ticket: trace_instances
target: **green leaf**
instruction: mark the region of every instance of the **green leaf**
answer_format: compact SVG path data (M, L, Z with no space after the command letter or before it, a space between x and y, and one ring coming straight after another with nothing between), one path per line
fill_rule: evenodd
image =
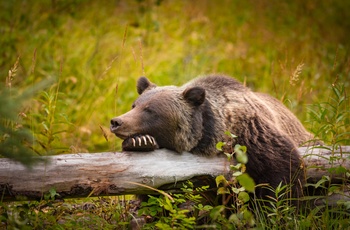
M216 145L216 149L220 151L222 151L222 147L227 143L223 142L218 142Z
M241 222L237 214L232 214L229 218L229 222L233 223L237 225L240 225L241 223Z
M48 201L50 198L50 193L46 193L45 195L44 193L44 200Z
M248 222L250 226L254 226L255 224L254 217L251 211L247 210L246 209L243 213L243 217L245 221L246 219L246 222Z
M164 207L164 209L165 209L171 212L173 211L173 206L170 200L170 199L167 198L169 197L165 197L165 202L163 203Z
M41 123L45 130L48 131L49 129L47 125L46 126L45 122L43 122Z
M157 221L156 226L158 229L172 229L172 227L166 223L158 222Z
M246 146L242 146L238 144L236 144L234 150L236 151L234 152L239 152L246 153L247 149Z
M219 187L217 191L218 196L219 195L226 194L230 194L230 192L228 188L226 187Z
M237 179L240 185L244 187L248 192L254 192L255 187L255 183L253 179L246 173L243 174L237 177Z
M239 162L245 164L248 162L248 158L246 154L241 152L237 152L236 154L236 158L237 162Z
M340 186L338 185L333 185L335 186L330 186L328 189L328 193L329 195L335 192L338 192L340 190Z
M206 205L201 209L205 211L211 211L209 210L213 209L213 207L209 205Z
M243 174L242 173L241 171L236 171L238 172L234 172L232 175L233 177L237 177Z
M248 162L248 157L246 153L246 149L247 150L246 146L242 146L238 144L236 146L235 144L234 150L237 162L245 164Z
M232 138L237 138L237 136L233 134L229 131L225 131L225 135L226 135Z
M218 188L221 184L221 186L225 186L229 184L228 183L226 179L223 175L218 175L220 176L217 176L215 180L216 180L216 185Z
M49 114L50 116L50 111L46 108L44 110L48 116Z
M347 171L347 169L341 166L340 166L336 168L335 172L338 174L346 173Z
M327 176L323 176L322 179L321 179L313 186L316 188L317 188L322 185L326 182L329 181L329 177Z
M233 155L229 153L225 153L224 151L224 153L226 156L229 162L231 160L232 156Z
M245 191L245 188L243 187L237 188L233 187L232 190L235 194L238 194Z
M49 190L50 196L52 199L55 198L56 194L57 196L58 194L54 188L52 188Z
M242 165L243 164L239 163L235 165L230 165L230 169L234 171L240 170L242 166Z
M248 202L250 199L250 197L248 193L246 192L240 192L238 195L238 199L242 201L244 203Z
M210 218L213 220L219 219L217 218L220 217L225 208L225 206L221 205L214 207L210 212Z

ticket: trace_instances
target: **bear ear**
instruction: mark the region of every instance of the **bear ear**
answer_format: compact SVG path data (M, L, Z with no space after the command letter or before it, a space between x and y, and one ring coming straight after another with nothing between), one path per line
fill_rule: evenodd
M186 101L195 106L199 106L204 102L205 98L205 89L201 87L191 87L184 90L183 95Z
M137 84L137 91L140 96L145 90L155 88L156 86L155 84L150 82L146 77L143 76L139 78Z

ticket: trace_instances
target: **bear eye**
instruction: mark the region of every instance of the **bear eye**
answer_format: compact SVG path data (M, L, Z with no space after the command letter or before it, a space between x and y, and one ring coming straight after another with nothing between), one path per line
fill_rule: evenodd
M144 109L145 112L149 113L153 113L153 110L148 106L147 105Z
M152 119L156 120L160 118L159 116L161 115L157 112L157 109L156 109L151 106L145 106L143 110L145 114L146 114L151 117L152 117Z
M133 110L136 106L135 103L133 103L131 107Z

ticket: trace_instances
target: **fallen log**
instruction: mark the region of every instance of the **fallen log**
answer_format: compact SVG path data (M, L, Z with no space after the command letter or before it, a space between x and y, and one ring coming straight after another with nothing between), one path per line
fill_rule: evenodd
M206 179L214 178L219 175L229 175L229 163L225 157L202 157L187 153L180 154L164 149L151 152L118 152L71 154L45 157L47 161L36 165L31 169L5 158L0 159L0 192L3 201L17 199L40 199L53 188L63 198L131 194L148 194L152 192L146 187L161 188L167 191L176 189L176 185L181 185L183 181L190 180L197 182L207 183ZM350 146L345 146L335 152L325 148L298 148L304 158L308 182L313 183L326 175L336 182L342 182L349 179L348 174L341 170L329 172L330 167L340 166L349 171L350 167Z

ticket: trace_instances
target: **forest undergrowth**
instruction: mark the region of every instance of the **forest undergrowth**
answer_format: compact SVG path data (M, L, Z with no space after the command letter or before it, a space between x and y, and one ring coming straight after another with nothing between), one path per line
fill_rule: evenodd
M299 0L288 2L275 0L266 2L225 0L220 3L205 0L189 1L149 0L133 1L0 1L3 12L0 16L0 117L0 155L19 161L29 167L36 162L36 156L43 156L70 153L117 151L121 150L121 141L109 132L109 119L129 110L133 100L137 98L136 81L139 76L146 76L159 85L180 85L198 76L213 73L221 73L235 77L253 90L268 93L281 101L298 116L302 123L332 150L338 149L343 145L349 145L350 139L349 93L350 79L349 33L350 29L350 2L341 0L316 2ZM165 197L154 197L144 204L142 211L155 220L144 228L174 228L241 229L246 228L269 229L348 229L350 203L340 200L335 208L327 205L329 195L346 191L349 187L347 180L340 185L332 185L327 177L307 186L323 188L326 192L319 198L324 201L322 205L298 210L289 205L289 201L276 199L288 191L288 187L281 186L275 190L276 198L270 210L249 209L246 203L251 184L234 184L221 176L218 180L230 186L229 193L240 200L236 207L228 207L218 203L206 204L197 192L208 188L194 188L189 182L184 184L182 195L171 194L175 201L171 202ZM39 201L4 202L0 200L0 228L21 229L128 229L130 221L138 214L131 196L87 198L61 201L57 199L58 195L53 188ZM341 160L350 160L347 153L330 161L332 170L349 175L349 170L335 164ZM179 205L191 199L196 204L192 210L181 209Z

